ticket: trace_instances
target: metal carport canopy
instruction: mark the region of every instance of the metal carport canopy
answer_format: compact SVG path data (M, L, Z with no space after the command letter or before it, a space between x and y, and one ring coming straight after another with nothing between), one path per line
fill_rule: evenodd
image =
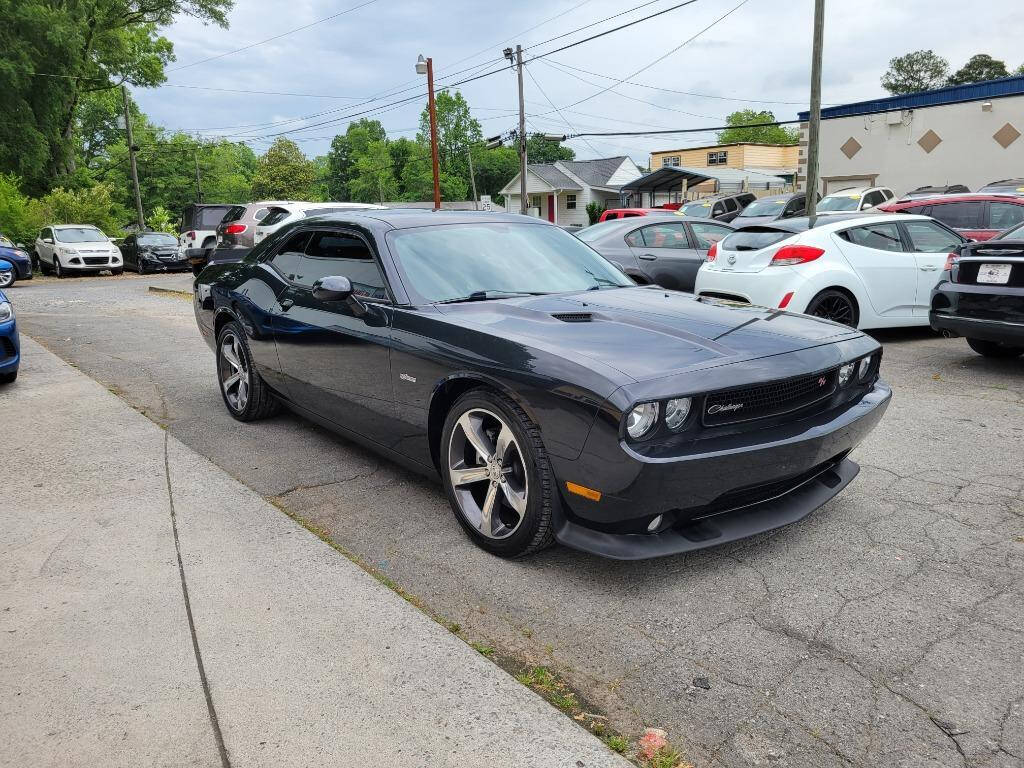
M665 166L657 170L623 185L620 189L620 194L632 192L654 192L660 189L674 188L681 185L685 179L688 187L710 180L716 177L699 173L691 169L669 166Z

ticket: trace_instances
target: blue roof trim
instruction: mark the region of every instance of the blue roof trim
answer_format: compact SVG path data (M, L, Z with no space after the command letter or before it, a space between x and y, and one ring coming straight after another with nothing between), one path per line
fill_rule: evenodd
M825 108L821 111L822 119L842 117L918 108L1019 95L1024 95L1024 74L1010 77L964 85L956 85L907 95L895 96ZM799 112L799 119L806 122L809 118L809 111Z

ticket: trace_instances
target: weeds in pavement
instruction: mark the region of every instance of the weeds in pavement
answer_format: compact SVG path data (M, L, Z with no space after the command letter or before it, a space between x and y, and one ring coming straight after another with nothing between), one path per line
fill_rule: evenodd
M692 768L692 765L686 762L679 753L670 747L661 747L646 764L646 768Z
M629 743L627 739L618 735L612 734L602 736L602 739L607 746L612 750L620 754L625 754L629 747Z
M478 642L471 642L470 644L478 653L490 659L495 653L495 648Z

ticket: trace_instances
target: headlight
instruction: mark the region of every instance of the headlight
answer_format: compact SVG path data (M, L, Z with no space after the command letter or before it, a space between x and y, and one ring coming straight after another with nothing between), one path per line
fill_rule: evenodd
M858 367L858 378L862 380L865 379L871 367L872 361L872 356L868 356L861 360Z
M838 382L839 386L843 386L850 382L853 375L856 365L855 363L848 363L841 366L838 373Z
M4 322L13 318L14 314L12 306L9 302L5 301L0 302L0 322Z
M629 437L635 440L640 439L651 431L656 424L658 413L658 403L643 403L638 405L628 414L627 418L626 427Z
M665 422L669 429L673 431L677 431L682 428L690 411L691 403L691 397L671 399L666 402L665 418Z
M62 247L58 247L58 252L62 255L74 255L77 253L74 249Z

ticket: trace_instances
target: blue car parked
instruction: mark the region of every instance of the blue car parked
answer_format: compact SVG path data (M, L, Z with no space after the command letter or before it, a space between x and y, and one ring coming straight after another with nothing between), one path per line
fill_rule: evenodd
M20 360L20 342L13 307L2 290L0 290L0 384L12 383L17 377Z
M15 245L11 240L0 234L0 289L8 288L13 285L16 280L32 280L32 262L29 254Z

